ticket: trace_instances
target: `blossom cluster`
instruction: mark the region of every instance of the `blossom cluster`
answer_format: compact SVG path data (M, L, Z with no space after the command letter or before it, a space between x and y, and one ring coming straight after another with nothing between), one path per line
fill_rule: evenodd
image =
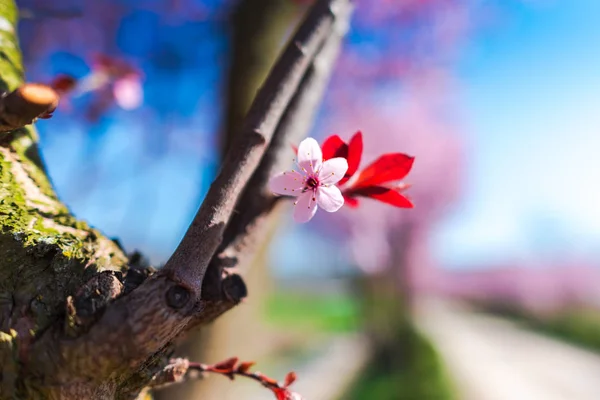
M296 169L283 172L272 177L268 185L274 194L297 197L294 203L294 221L301 223L308 222L315 214L319 207L328 212L338 211L344 204L353 209L359 206L361 197L370 198L399 208L412 208L413 204L403 193L410 185L399 181L406 177L413 165L414 157L401 153L391 153L383 154L358 173L364 147L362 134L359 130L346 144L338 135L332 135L324 141L321 147L313 137L303 140L295 150L297 154Z
M60 74L53 79L51 85L63 98L67 96L76 97L89 93L94 93L97 97L90 112L90 118L94 119L113 103L126 110L131 110L140 106L143 100L142 73L124 60L97 53L93 58L91 64L91 70L85 77L77 78L67 74Z

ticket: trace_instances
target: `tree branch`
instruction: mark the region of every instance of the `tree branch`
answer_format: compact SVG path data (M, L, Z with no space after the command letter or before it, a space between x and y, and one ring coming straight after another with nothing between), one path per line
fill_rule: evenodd
M154 376L151 383L151 387L163 387L175 383L180 383L188 379L202 378L205 373L219 374L233 380L237 377L242 377L253 380L257 382L274 393L277 398L294 399L294 398L301 399L299 395L293 396L293 392L289 391L289 386L295 382L297 375L293 372L289 372L282 383L260 372L250 372L250 369L256 364L253 362L239 362L238 358L234 357L215 364L206 364L195 362L191 362L187 359L181 358L171 359L166 367Z
M338 17L339 11L348 0L321 0L316 3L273 68L251 107L241 131L235 138L227 154L220 172L210 188L206 198L181 242L165 267L172 279L185 286L194 293L194 299L199 299L202 281L208 265L213 255L222 241L224 231L240 194L262 158L284 113L312 60L327 37L331 35L334 20Z
M268 180L275 172L283 170L289 166L291 158L290 144L299 142L311 128L335 64L345 34L347 30L352 9L350 3L346 3L344 8L339 11L331 34L322 45L302 80L295 95L287 109L260 164L245 188L236 206L236 210L226 228L223 240L218 251L212 259L203 283L202 298L206 303L203 313L199 315L195 323L209 322L237 304L246 294L242 279L236 274L224 271L224 268L244 268L253 254L258 240L264 232L272 211L279 202L279 198L268 191Z
M0 132L6 132L18 129L30 124L37 118L48 118L56 108L58 106L59 98L58 94L50 87L42 84L28 83L21 86L15 90L0 97Z

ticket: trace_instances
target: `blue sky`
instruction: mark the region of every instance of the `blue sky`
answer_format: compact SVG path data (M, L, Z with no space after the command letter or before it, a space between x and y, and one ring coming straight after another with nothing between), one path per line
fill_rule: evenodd
M597 21L600 10L600 1L539 1L525 6L516 4L505 10L508 16L500 24L474 38L464 54L459 70L464 89L463 98L469 138L467 190L455 211L442 225L435 239L437 253L443 263L450 266L470 265L474 266L507 259L548 257L559 252L600 257L600 56L596 45L600 40L600 26Z

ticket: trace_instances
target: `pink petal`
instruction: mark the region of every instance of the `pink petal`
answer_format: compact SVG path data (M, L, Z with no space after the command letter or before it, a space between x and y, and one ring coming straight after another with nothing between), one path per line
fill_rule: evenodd
M304 176L296 171L287 171L274 176L269 180L269 189L274 193L282 195L295 196L300 195L304 186Z
M343 206L344 202L344 198L340 190L337 186L322 186L317 189L317 194L316 199L318 206L322 208L328 212L334 212L338 210Z
M314 173L321 168L323 158L321 149L318 143L315 139L311 138L307 138L301 142L298 148L298 163L301 168L309 173Z
M293 216L295 221L299 223L304 223L309 221L315 214L317 210L317 203L314 198L314 193L311 191L307 191L298 197L298 200L294 204L294 211Z
M319 181L323 184L327 185L336 183L344 177L346 172L348 168L348 163L346 159L341 157L333 158L323 162L322 167L319 173Z
M116 103L122 108L126 110L131 110L141 106L143 99L143 91L141 83L137 77L129 77L129 76L115 81L113 87L113 93Z

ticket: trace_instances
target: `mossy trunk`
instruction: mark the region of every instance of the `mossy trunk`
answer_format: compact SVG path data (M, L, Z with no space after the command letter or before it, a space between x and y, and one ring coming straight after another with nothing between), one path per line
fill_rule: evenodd
M32 354L32 348L39 336L50 328L59 326L64 332L77 334L78 325L72 320L65 318L67 299L101 271L120 271L113 274L118 277L126 270L128 260L117 244L83 222L73 217L66 206L57 197L47 176L37 145L37 133L31 125L21 129L0 134L0 399L37 399L57 397L56 383L46 382L46 372L33 364L40 354ZM16 34L17 10L13 0L0 0L0 89L4 92L14 90L23 82L24 74ZM55 350L47 349L49 358L60 360L63 355L51 353ZM77 357L87 357L80 353Z

